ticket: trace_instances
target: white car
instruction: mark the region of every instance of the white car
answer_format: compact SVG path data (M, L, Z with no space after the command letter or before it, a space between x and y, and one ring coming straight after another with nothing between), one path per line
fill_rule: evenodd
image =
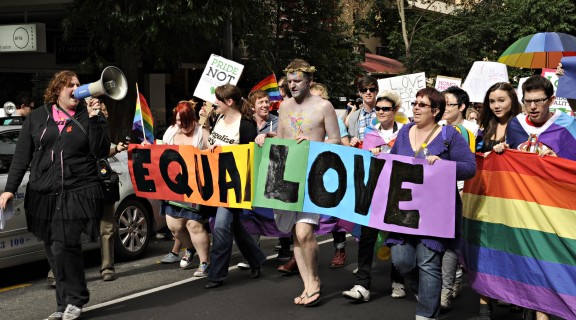
M112 168L120 174L120 200L115 205L115 215L117 227L115 242L115 255L118 260L130 260L139 258L143 256L151 238L157 230L165 226L165 218L159 214L160 202L139 197L135 195L129 174L126 151L109 159ZM6 220L4 228L0 232L0 269L46 258L43 243L27 230L27 225L24 210L24 201L28 176L27 172L12 202L13 208L13 215ZM23 118L17 117L0 118L0 192L4 191L10 166L15 149ZM84 249L98 248L98 244L86 242Z

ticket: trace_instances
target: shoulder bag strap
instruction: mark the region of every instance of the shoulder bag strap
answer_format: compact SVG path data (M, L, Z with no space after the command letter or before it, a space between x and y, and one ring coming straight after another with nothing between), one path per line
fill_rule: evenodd
M79 127L86 136L87 134L86 130L83 126L78 120L73 117L62 108L58 105L56 103L57 108L61 111Z

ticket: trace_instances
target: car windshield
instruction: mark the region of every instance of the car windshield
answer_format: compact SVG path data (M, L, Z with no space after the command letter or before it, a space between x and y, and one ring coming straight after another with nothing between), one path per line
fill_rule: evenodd
M0 127L0 174L8 173L16 147L18 141L19 131L19 127Z

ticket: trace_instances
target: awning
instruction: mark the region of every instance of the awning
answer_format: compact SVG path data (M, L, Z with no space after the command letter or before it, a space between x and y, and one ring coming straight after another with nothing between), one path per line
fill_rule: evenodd
M382 74L387 74L396 75L401 73L404 71L404 67L402 63L397 60L374 54L366 53L365 56L365 61L359 65L366 71L373 75Z

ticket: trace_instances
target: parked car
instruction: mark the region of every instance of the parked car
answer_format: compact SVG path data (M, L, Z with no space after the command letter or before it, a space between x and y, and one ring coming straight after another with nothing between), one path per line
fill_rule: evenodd
M126 151L109 159L112 168L120 174L120 199L115 205L115 216L118 229L115 241L115 255L117 259L126 260L138 259L144 255L151 238L155 235L156 231L165 226L165 218L159 214L160 202L138 197L134 193L129 173ZM0 269L29 262L45 259L43 243L27 230L27 225L24 210L24 201L29 172L24 178L12 202L13 208L13 216L7 220L4 229L0 230ZM23 121L22 117L2 117L0 123L0 192L4 191L10 166ZM84 246L85 250L98 247L98 244L87 242Z

